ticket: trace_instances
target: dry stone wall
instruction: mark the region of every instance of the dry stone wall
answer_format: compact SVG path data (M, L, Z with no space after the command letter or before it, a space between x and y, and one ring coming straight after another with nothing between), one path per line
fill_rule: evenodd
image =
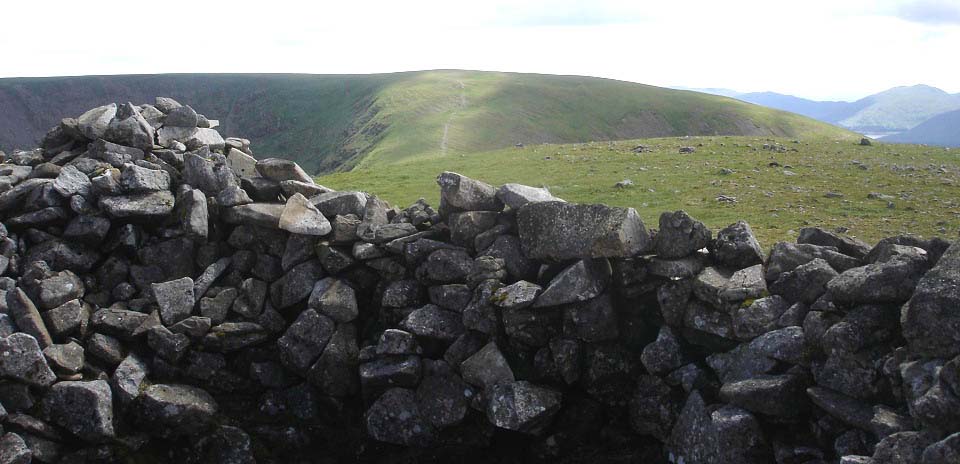
M215 122L168 98L158 98L154 105L104 105L51 129L37 150L11 153L0 169L0 463L181 462L185 463L404 462L454 459L469 462L587 462L933 464L960 463L960 245L908 236L889 237L874 246L818 228L802 229L798 241L762 248L745 221L714 232L682 211L664 213L652 229L632 209L567 203L543 189L513 184L496 187L447 171L438 176L441 201L436 210L422 201L399 209L367 193L334 191L317 184L297 164L280 159L255 159L246 140L220 137Z

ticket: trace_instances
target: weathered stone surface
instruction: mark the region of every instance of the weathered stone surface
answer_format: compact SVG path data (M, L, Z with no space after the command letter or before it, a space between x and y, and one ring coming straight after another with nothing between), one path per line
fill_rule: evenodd
M486 410L487 417L495 426L510 430L533 433L548 425L561 406L562 395L558 392L522 381L495 384L488 393L490 397Z
M368 410L365 416L365 422L367 433L376 440L406 446L428 446L436 440L436 432L433 426L421 414L414 391L401 388L393 388L385 392Z
M107 441L115 436L113 421L114 416L111 390L107 382L102 379L88 382L80 381L68 381L56 383L45 396L42 406L50 420L86 442L97 443Z
M644 348L641 357L642 362L647 371L655 375L662 375L683 366L684 358L679 339L671 328L664 326L660 330L656 340Z
M280 358L283 363L296 372L305 372L316 360L320 356L335 331L335 322L329 318L316 312L312 309L308 309L300 314L287 330L284 335L277 340L277 345L280 351Z
M15 333L0 340L0 377L11 378L30 385L44 387L51 385L56 381L56 376L47 363L36 340L30 335L23 333Z
M719 264L736 269L740 269L763 263L763 252L749 225L743 221L739 221L719 231L712 251Z
M871 250L870 246L861 240L854 238L837 234L820 228L813 227L801 228L797 243L804 244L811 244L836 248L839 252L858 259L864 259Z
M806 393L806 383L802 377L787 374L783 375L764 375L749 379L724 384L720 390L720 397L723 401L743 408L752 412L771 416L784 417L794 417L799 416L806 412L808 408Z
M712 238L712 232L702 223L692 218L682 210L671 213L665 212L660 215L659 228L656 240L656 252L659 257L669 259L681 258L689 255L696 251L706 247Z
M332 228L329 222L323 214L301 194L297 193L287 199L282 211L279 220L279 228L295 234L318 236L322 236L331 232Z
M771 293L782 296L790 301L811 304L827 291L827 284L839 275L825 260L817 258L798 266L792 270L781 273L775 282L769 286Z
M338 323L349 322L355 319L359 315L355 290L342 280L333 278L326 278L317 282L312 291L308 302L308 306L329 317Z
M917 284L915 292L904 307L902 317L903 335L906 339L912 352L922 355L937 357L950 358L960 354L960 333L952 328L960 323L960 242L955 242L943 255L936 266L925 274Z
M508 183L497 189L496 196L503 204L513 209L518 209L527 203L551 201L564 201L555 197L545 188L538 188L512 183Z
M614 208L602 205L576 205L560 202L537 202L528 204L518 209L517 218L520 240L526 256L533 259L565 260L578 258L631 257L649 248L651 240L647 231L634 209Z
M441 201L440 208L442 216L451 212L462 211L499 211L503 208L503 204L496 196L497 190L488 184L451 172L443 172L437 178L437 183L440 187Z
M287 160L275 158L269 158L257 161L256 166L257 172L262 176L268 179L278 182L289 180L294 180L309 183L313 183L312 178L301 168L295 162Z
M232 224L240 224L257 226L275 229L279 228L280 219L286 206L279 204L257 203L252 203L226 208L222 214L222 219L226 222Z
M6 306L7 310L12 317L18 328L26 334L29 334L40 347L44 348L52 344L53 342L48 330L35 305L25 293L17 287L16 289L6 292Z
M59 193L65 197L69 197L75 195L89 195L92 185L88 176L72 165L67 165L62 168L53 183L53 188Z
M401 328L421 337L447 342L452 342L465 331L459 314L442 309L435 305L430 304L413 311L400 323Z
M160 310L160 317L164 324L168 326L172 325L188 317L192 314L195 303L194 286L193 278L185 277L183 278L161 283L155 283L151 285L152 290Z
M359 379L357 373L359 353L356 338L356 329L350 324L339 324L317 361L313 364L307 374L308 381L322 392L328 395L336 397L343 397L355 394L359 386Z
M156 384L148 387L137 397L133 409L137 422L144 425L147 432L163 437L193 436L206 430L211 426L218 407L216 401L205 391L199 388L186 385L170 384Z
M463 362L459 367L464 380L472 385L485 389L502 382L510 382L514 381L514 375L508 363L494 342L490 342Z
M149 372L149 368L147 362L135 353L131 353L117 366L110 381L110 385L112 389L113 395L121 404L127 404L139 395L141 387Z
M120 219L127 218L147 218L167 215L173 211L175 204L174 196L168 191L159 191L150 193L101 197L99 201L99 207L111 217Z
M493 304L504 309L522 309L528 307L533 304L542 289L539 285L524 281L519 281L515 283L497 290L493 295Z
M911 297L918 282L925 271L926 259L919 260L906 257L899 257L886 262L868 265L847 270L829 282L827 288L833 300L842 303L903 303Z
M20 435L12 432L8 432L0 436L0 463L5 464L31 464L33 456L32 451Z
M78 128L81 133L87 138L91 140L95 140L103 137L111 121L117 115L117 105L114 103L95 108L88 111L77 118Z
M311 293L316 282L325 276L322 266L318 260L310 260L294 267L281 278L271 284L270 289L271 303L278 309L283 309L291 306L307 298Z
M605 259L585 259L577 262L564 270L552 279L550 283L537 299L533 306L537 308L561 305L590 299L595 297L605 290L610 281L612 271L609 262Z
M797 267L819 258L825 260L834 271L841 272L860 266L861 262L855 258L844 255L838 252L834 248L808 244L793 244L786 242L778 242L771 250L766 262L766 280L775 281L779 278L781 273L791 271Z

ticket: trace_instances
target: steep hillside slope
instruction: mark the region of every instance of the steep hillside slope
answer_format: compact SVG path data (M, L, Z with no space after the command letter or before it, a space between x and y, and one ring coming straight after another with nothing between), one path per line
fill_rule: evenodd
M422 157L469 153L507 147L519 143L564 143L684 135L732 135L853 137L846 131L807 118L722 97L598 78L467 71L428 71L377 75L184 75L106 76L0 80L0 150L31 146L63 116L78 116L84 109L114 101L151 101L156 96L169 96L189 102L200 112L221 121L223 135L243 134L254 142L258 156L279 156L296 160L311 172L328 172Z
M884 141L903 143L919 143L931 145L938 145L950 147L960 147L960 110L957 110L936 116L908 131L899 134L883 138Z

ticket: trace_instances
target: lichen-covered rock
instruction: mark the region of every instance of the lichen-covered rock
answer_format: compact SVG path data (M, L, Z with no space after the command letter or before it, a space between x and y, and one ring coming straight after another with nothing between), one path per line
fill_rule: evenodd
M393 388L385 392L367 411L365 415L366 432L376 440L400 445L425 447L433 443L436 439L436 431L431 423L421 415L414 391L401 388Z
M211 395L204 390L193 386L174 384L156 384L148 387L137 397L132 407L136 422L144 426L144 430L150 434L165 437L181 437L194 436L207 430L212 426L214 417L218 410L218 405Z
M743 221L739 221L723 229L718 233L713 249L713 253L718 263L724 266L736 269L741 269L758 264L763 263L763 252L749 225Z
M949 358L960 354L960 333L953 329L960 321L960 242L955 242L943 255L936 266L925 274L919 281L912 296L904 307L902 316L903 334L909 344L911 351L920 355Z
M612 271L608 259L586 259L579 261L565 269L554 278L532 305L537 308L555 306L591 299L601 294L606 288L610 281Z
M529 433L535 433L549 424L561 405L562 395L558 392L523 381L499 383L491 387L486 412L488 419L498 427L510 430Z
M11 378L30 385L42 387L51 386L56 380L56 376L49 366L41 351L36 339L26 333L15 333L7 337L0 339L0 377Z
M107 441L115 436L113 422L114 416L111 390L106 381L98 380L89 382L77 381L58 382L44 397L42 407L52 422L64 428L74 435L87 442L96 443Z
M631 257L650 248L650 237L639 215L631 208L616 208L603 205L577 205L560 202L533 202L521 207L517 214L519 235L524 252L529 258L560 261L569 259Z
M692 218L685 211L677 211L672 213L667 212L661 213L656 241L656 252L659 257L667 259L673 259L685 257L700 249L704 248L709 244L713 234L703 223Z

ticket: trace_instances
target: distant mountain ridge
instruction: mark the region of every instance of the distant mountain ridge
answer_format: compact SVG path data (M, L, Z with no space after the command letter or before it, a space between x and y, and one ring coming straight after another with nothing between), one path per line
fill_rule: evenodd
M434 157L488 151L520 144L572 143L686 135L819 136L851 140L855 134L816 120L723 97L593 77L448 70L369 75L205 74L137 75L0 79L0 149L30 148L63 117L77 117L86 109L113 102L152 103L157 96L169 96L189 104L206 116L220 120L223 136L240 135L251 139L257 157L284 157L296 161L311 173L348 170L357 167L402 162L419 157Z
M907 131L884 138L884 141L945 146L950 147L960 147L960 110L956 110L938 115Z
M834 101L820 101L772 92L758 92L740 93L726 89L700 89L701 91L727 96L751 103L796 113L863 133L896 133L908 131L937 116L955 110L960 110L960 94L950 94L940 89L926 85L896 87L852 102ZM960 132L960 126L954 129ZM918 143L934 143L930 141ZM717 90L722 92L711 92Z

